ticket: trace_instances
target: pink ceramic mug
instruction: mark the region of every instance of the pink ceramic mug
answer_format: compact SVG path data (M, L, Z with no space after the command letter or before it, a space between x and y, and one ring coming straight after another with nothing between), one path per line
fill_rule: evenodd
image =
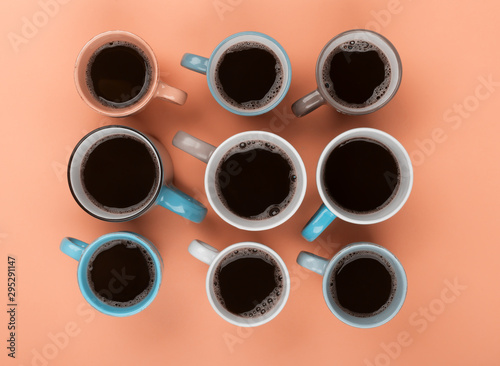
M123 31L109 31L100 34L91 39L83 48L77 57L74 74L76 87L82 99L92 108L98 112L111 117L123 117L136 113L145 107L153 98L157 97L182 106L187 98L186 92L172 87L161 81L158 63L152 49L143 39L129 32ZM110 96L109 87L122 85L130 80L121 80L120 77L124 75L128 76L135 74L140 82L131 88L129 93L120 91L119 99L107 98L106 91ZM100 79L96 78L96 72L101 72ZM127 58L131 58L129 63L127 65Z

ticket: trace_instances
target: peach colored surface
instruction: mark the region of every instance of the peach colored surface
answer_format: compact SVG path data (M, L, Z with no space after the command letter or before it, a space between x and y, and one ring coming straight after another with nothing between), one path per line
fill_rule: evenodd
M176 0L150 1L59 0L0 2L1 52L1 105L0 150L2 174L0 196L0 365L306 365L498 365L500 361L500 299L498 286L500 249L498 237L500 126L497 112L500 101L499 3L492 1L431 1L427 0L325 1ZM210 209L206 220L198 226L160 208L130 223L106 223L90 217L74 202L67 185L65 171L70 151L85 133L101 125L121 123L154 135L166 145L175 163L175 185L207 204L203 183L205 165L170 145L173 136L180 128L216 145L239 131L258 129L273 130L292 143L303 157L309 177L307 197L294 217L282 226L266 232L244 232L227 225ZM414 189L403 210L386 222L362 227L336 220L317 241L309 243L300 237L300 230L321 203L313 175L320 152L333 137L347 129L364 126L382 129L399 139L411 155L415 174ZM337 33L362 26L380 32L393 42L403 59L403 79L399 92L387 106L371 115L348 117L324 107L299 120L290 114L291 103L315 88L314 71L316 58L324 44ZM97 33L116 29L128 30L147 40L158 57L162 80L189 93L187 103L181 107L154 99L141 114L117 120L99 115L82 102L74 88L73 65L82 46ZM60 238L70 235L89 242L106 232L129 230L145 235L157 245L165 261L164 281L156 299L148 309L132 317L120 319L97 313L86 304L76 284L77 262L59 252ZM401 312L385 326L367 330L351 328L332 316L322 297L320 276L299 267L294 261L302 249L330 257L341 247L354 241L370 241L385 246L400 259L408 274L409 292ZM270 246L282 256L292 276L292 290L286 307L272 322L254 329L241 329L223 321L211 308L205 294L206 265L188 255L187 246L195 237L221 249L238 241L255 241ZM286 99L272 112L249 119L228 113L212 98L204 77L179 66L183 53L190 52L207 56L223 38L244 29L267 33L282 44L290 56L293 71L292 84ZM15 256L17 263L17 358L7 357L7 255Z

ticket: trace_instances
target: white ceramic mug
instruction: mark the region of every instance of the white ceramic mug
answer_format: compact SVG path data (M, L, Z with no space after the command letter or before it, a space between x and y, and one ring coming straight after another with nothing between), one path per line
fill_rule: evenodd
M323 151L319 159L316 172L316 179L317 187L323 203L302 231L302 235L306 240L311 241L317 238L336 217L338 217L345 221L357 224L371 224L383 221L391 217L400 210L408 198L410 194L413 182L413 171L410 157L400 142L390 135L382 131L369 128L358 128L344 132L333 139L326 147ZM358 213L346 210L331 199L326 191L323 175L326 162L328 158L334 149L345 142L354 138L364 138L378 142L391 151L395 158L399 168L399 184L393 197L390 202L378 210L368 213Z
M297 259L297 263L302 266L323 276L322 287L325 301L330 310L338 319L347 324L359 328L371 328L379 326L391 320L400 310L405 300L407 291L407 278L403 267L397 258L388 250L376 244L364 242L349 244L341 250L330 260L324 258L308 252L301 252ZM382 311L376 312L371 316L355 316L344 309L335 301L336 293L336 289L331 289L330 283L333 272L336 268L338 263L343 260L350 261L349 255L353 259L360 258L353 254L357 252L363 252L363 258L369 258L378 259L382 257L392 271L395 283L390 283L394 288L391 300L387 303Z
M199 260L209 265L208 272L206 278L206 290L209 301L214 310L225 320L235 325L243 327L255 327L267 323L278 315L284 307L287 301L290 291L290 279L288 271L284 262L278 254L267 246L258 243L250 242L244 242L233 244L221 251L199 240L193 240L190 244L188 248L189 253ZM214 279L216 271L219 265L227 256L232 255L236 251L254 250L253 249L260 250L273 259L274 263L278 266L282 274L281 289L277 302L273 302L273 307L262 314L258 314L252 317L244 317L231 312L225 308L217 298L214 287ZM265 309L268 304L263 303L261 311Z
M279 136L268 132L258 131L249 131L237 134L229 138L216 147L190 135L180 130L173 138L173 145L204 162L208 164L205 173L205 189L210 204L214 210L223 220L236 227L244 230L255 231L271 229L287 221L298 209L305 195L307 180L305 167L299 154L291 144ZM239 145L250 141L261 141L276 146L284 152L290 160L296 175L295 192L286 207L274 216L256 220L245 218L237 215L227 208L217 191L217 170L229 151ZM236 175L237 169L234 169Z

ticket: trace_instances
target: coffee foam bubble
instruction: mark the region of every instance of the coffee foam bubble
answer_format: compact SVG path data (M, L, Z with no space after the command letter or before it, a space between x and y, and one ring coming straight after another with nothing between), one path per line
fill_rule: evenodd
M93 53L88 62L85 75L87 87L91 94L98 102L104 106L116 109L128 107L139 101L147 92L152 79L152 67L150 61L142 49L131 43L123 41L112 41L101 46ZM92 66L96 58L103 50L115 47L122 46L130 48L137 52L144 60L146 71L145 81L138 91L138 94L126 102L118 103L107 100L97 95L94 89L91 74Z
M95 296L101 301L106 304L114 307L123 308L129 307L139 303L147 297L151 291L154 285L156 277L156 271L153 259L146 249L142 246L130 240L113 240L100 246L93 254L88 263L87 275L87 279L90 287ZM147 262L150 277L150 281L146 289L143 291L133 299L125 302L113 301L94 290L94 284L91 278L91 274L93 267L93 263L99 254L117 245L124 245L129 249L133 249L138 248L141 252Z
M124 208L109 207L102 204L93 197L84 184L84 176L83 178L86 163L95 148L104 142L112 139L119 138L132 139L141 143L146 147L155 165L156 170L159 171L159 162L156 155L146 143L141 140L129 135L119 134L107 136L94 143L86 152L84 157L81 162L80 177L82 184L83 191L90 202L102 210L114 214L127 214L134 213L141 210L148 204L155 194L157 185L158 185L159 175L156 176L149 194L140 202L134 205Z
M259 148L279 154L282 158L286 160L291 169L290 174L290 187L288 196L278 205L272 205L265 209L261 214L244 218L251 220L262 220L269 219L277 215L281 212L284 211L293 199L297 186L297 180L298 180L295 168L293 162L281 148L274 144L260 140L247 140L236 145L227 152L220 161L219 166L216 172L215 176L218 177L220 172L221 166L224 162L231 158L231 156L237 153L242 153L250 151L254 149ZM217 182L216 187L218 197L227 209L231 211L221 191L219 184Z
M220 271L224 266L234 261L244 258L258 258L263 260L272 265L275 270L274 274L276 286L269 295L252 309L243 313L235 314L244 318L256 318L264 315L275 307L281 298L284 290L284 278L282 270L276 260L269 254L257 248L240 248L229 253L222 259L214 272L213 285L215 295L218 302L225 308L225 303L218 284Z
M380 254L370 251L356 251L348 254L339 261L331 272L329 282L330 292L336 304L346 313L356 317L363 318L371 317L381 313L386 309L387 309L393 300L397 289L397 280L395 270L392 265ZM361 258L368 258L376 260L386 268L391 277L391 291L388 299L384 305L374 312L368 313L358 313L345 308L341 305L336 296L336 281L335 277L337 272L348 263Z
M384 96L388 89L391 79L391 68L387 56L375 45L366 41L360 40L353 40L344 43L338 46L329 54L324 63L322 74L323 84L329 93L335 100L335 101L344 106L349 108L356 109L367 107L375 103ZM330 77L330 73L331 61L336 54L340 52L367 52L369 51L376 51L384 65L385 74L383 82L375 88L371 97L364 102L360 104L347 103L336 95L333 83Z
M272 101L279 93L283 85L283 68L278 56L268 47L258 42L242 42L234 45L229 48L222 54L217 63L215 75L215 85L219 93L223 98L227 102L234 107L246 110L252 110L262 108ZM276 73L276 77L275 81L268 92L262 99L239 103L230 97L224 90L218 76L218 70L225 56L230 53L252 49L255 48L261 49L271 54L275 58L276 62L275 69Z

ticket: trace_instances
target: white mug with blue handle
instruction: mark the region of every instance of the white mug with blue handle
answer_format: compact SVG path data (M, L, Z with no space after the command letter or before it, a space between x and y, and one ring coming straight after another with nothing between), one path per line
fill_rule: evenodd
M60 250L65 254L78 261L77 276L79 287L86 301L97 310L105 314L118 317L123 317L135 314L143 310L150 305L158 293L162 278L163 264L162 258L156 248L150 241L136 233L128 232L114 232L102 236L89 244L75 238L67 237L62 240L60 246ZM153 262L154 273L154 277L152 286L148 293L140 301L128 306L112 306L104 301L93 291L88 278L89 264L95 252L108 243L118 240L129 241L145 250ZM126 284L127 277L125 272L124 278L117 278L114 284L109 283L109 291L120 291ZM118 271L117 276L124 273Z
M408 286L407 279L404 269L401 263L390 251L383 247L372 243L364 242L359 242L348 245L341 250L330 260L324 258L311 253L302 251L297 258L297 263L303 267L319 274L323 277L322 283L323 295L326 303L331 312L340 320L346 324L359 328L373 328L384 324L393 318L400 310L405 300ZM356 258L356 252L362 252L363 257L382 258L392 270L394 278L392 298L384 306L381 311L374 312L372 316L357 316L351 313L346 309L342 308L336 300L336 289L332 289L330 285L333 273L340 261L348 261Z
M142 133L134 129L124 126L112 125L99 128L91 132L81 139L74 149L68 165L68 180L71 192L77 203L89 214L99 219L106 221L119 222L131 220L144 214L154 207L159 205L191 221L198 223L205 218L207 211L205 206L193 198L179 190L172 184L173 176L173 165L170 155L163 145L153 137ZM138 140L145 144L154 155L156 161L157 177L153 193L149 195L146 201L129 209L118 212L107 210L94 203L85 191L81 170L88 152L101 141L104 141L114 136L129 136Z
M274 39L262 33L248 31L234 34L223 40L214 50L209 58L188 53L184 54L181 63L182 66L196 72L206 75L209 88L213 96L220 105L231 112L239 115L248 116L260 115L269 111L278 105L285 96L289 88L291 80L291 64L287 54L282 46ZM227 50L234 46L246 42L261 44L271 50L281 62L282 84L277 93L264 105L257 108L247 109L236 106L228 101L226 99L217 88L216 84L218 69L218 65L221 58Z
M319 159L316 172L316 182L319 193L323 202L320 207L306 225L302 231L302 235L306 240L311 241L315 240L333 221L337 216L345 221L357 224L374 224L385 220L391 217L399 211L407 200L410 194L413 182L413 170L411 160L407 152L400 142L390 135L382 131L370 128L357 128L345 132L339 135L330 142L323 151ZM345 142L354 138L362 138L379 142L392 152L398 165L400 174L399 181L399 185L395 194L390 202L374 212L366 213L359 213L347 210L339 205L331 199L326 190L323 177L325 164L334 149Z

